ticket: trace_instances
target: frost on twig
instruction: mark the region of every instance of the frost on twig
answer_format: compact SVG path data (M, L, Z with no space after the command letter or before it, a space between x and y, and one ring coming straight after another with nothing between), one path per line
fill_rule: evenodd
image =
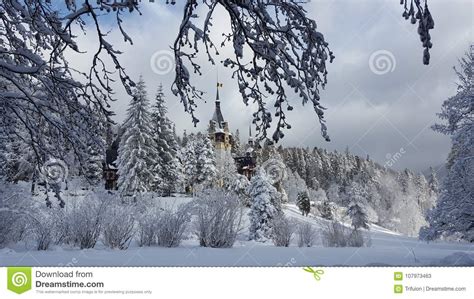
M310 103L315 111L321 124L321 131L324 138L329 140L324 118L324 108L320 103L320 90L327 82L326 62L334 60L334 55L329 49L322 33L317 30L316 22L308 18L299 1L281 1L277 0L261 1L243 1L203 0L207 13L201 30L195 23L198 1L190 1L186 2L183 20L174 47L176 66L176 75L173 87L174 93L179 96L187 111L191 113L194 123L199 121L194 115L197 100L201 98L202 92L191 84L191 72L201 76L201 67L196 61L199 50L203 46L211 64L216 64L215 58L219 53L219 46L233 45L234 53L231 57L223 58L220 63L232 70L245 104L255 103L258 108L253 115L253 121L257 130L257 136L260 140L267 139L277 143L284 135L283 130L291 128L285 113L294 109L289 100L288 90L293 90L299 97L303 104ZM218 6L225 10L230 20L230 33L223 35L223 40L219 45L210 38L213 17ZM266 136L274 120L277 125L270 139ZM274 108L268 108L269 103Z

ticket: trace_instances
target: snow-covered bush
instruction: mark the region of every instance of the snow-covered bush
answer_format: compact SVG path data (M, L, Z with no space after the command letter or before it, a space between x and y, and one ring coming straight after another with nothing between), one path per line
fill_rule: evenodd
M155 227L156 229L156 239L157 245L165 247L175 247L179 246L184 237L186 232L187 226L191 219L191 217L188 205L180 205L177 210L167 209L159 214L158 221Z
M210 189L199 194L198 198L195 202L196 221L195 226L195 232L199 239L200 245L204 247L216 247L227 248L232 247L234 243L241 226L243 209L240 204L239 199L236 195L217 189Z
M48 250L51 244L58 244L62 240L63 234L63 223L64 213L62 213L61 209L55 209L40 207L35 213L33 217L30 217L29 225L31 233L36 242L36 250Z
M340 223L336 221L332 221L325 226L322 233L323 240L322 238L323 244L327 247L344 247L348 246L348 241L350 234L350 229L346 227Z
M316 233L316 229L309 223L304 222L306 223L300 223L297 228L298 242L298 247L310 247L315 243L317 234Z
M322 235L322 239L324 246L329 247L355 247L370 246L370 239L364 236L361 230L351 229L336 221L331 221L323 230Z
M30 194L18 185L10 184L0 180L0 249L11 242L13 243L22 240L26 234L28 229L28 224L31 219L31 211L35 210L33 209L31 198L26 194Z
M151 207L138 216L138 242L139 246L151 246L156 244L156 234L157 224L159 221L159 212L157 208Z
M368 240L365 239L363 234L361 230L357 229L353 229L350 234L348 241L348 246L351 247L358 247L369 246Z
M282 247L289 247L293 234L295 230L295 224L288 219L281 213L278 216L271 220L271 228L272 226L271 238L275 246Z
M132 206L126 205L116 202L111 202L110 201L104 216L103 231L103 244L113 249L118 249L122 250L127 249L134 234L135 218L132 212Z
M333 220L334 218L334 209L333 205L330 202L326 201L321 202L317 207L321 216L322 217L329 220Z
M236 174L235 176L235 180L228 186L228 190L234 192L239 198L242 206L250 206L250 196L248 192L248 188L250 184L249 180L244 175Z
M108 201L101 196L93 196L92 194L88 194L83 200L76 202L70 204L71 208L68 214L67 226L69 235L68 240L75 245L80 247L82 249L89 248L93 248L96 244L101 234ZM105 193L100 195L105 195Z

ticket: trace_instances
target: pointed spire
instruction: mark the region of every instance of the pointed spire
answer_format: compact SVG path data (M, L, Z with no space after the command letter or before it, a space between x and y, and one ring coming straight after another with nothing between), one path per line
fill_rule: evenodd
M253 146L254 142L254 138L252 136L252 132L251 128L252 126L250 123L249 128L249 135L248 144L251 146Z
M217 82L217 88L215 104L215 109L214 114L212 120L216 123L219 128L222 128L223 126L224 120L220 107L220 103L219 88L220 88L224 85L221 83Z

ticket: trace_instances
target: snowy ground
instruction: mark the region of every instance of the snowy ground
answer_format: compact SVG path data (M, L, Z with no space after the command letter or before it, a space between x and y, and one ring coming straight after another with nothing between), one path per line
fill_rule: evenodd
M30 250L34 247L29 243L18 244L9 248L0 249L0 266L28 265L33 266L208 266L300 266L313 265L336 266L366 266L401 265L410 266L433 265L447 265L474 266L474 245L463 243L434 242L430 243L421 242L414 238L406 237L377 226L372 225L370 231L372 243L370 247L356 248L329 248L321 246L321 240L312 248L298 248L294 242L289 248L275 247L271 242L263 243L246 240L246 227L233 248L225 249L201 248L192 236L177 248L144 247L140 248L133 244L129 249L124 251L107 249L100 244L93 249L81 250L74 248L65 249L57 247L47 251ZM286 215L300 221L306 221L320 228L325 224L325 220L313 217L302 217L295 206L289 205L285 207Z

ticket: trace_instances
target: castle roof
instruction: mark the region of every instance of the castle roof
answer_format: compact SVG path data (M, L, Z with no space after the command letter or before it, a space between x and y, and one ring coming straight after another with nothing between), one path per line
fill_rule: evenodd
M217 127L222 128L223 128L224 125L223 124L225 121L222 114L220 106L220 104L219 89L217 89L217 91L215 103L215 110L212 119L217 125Z

